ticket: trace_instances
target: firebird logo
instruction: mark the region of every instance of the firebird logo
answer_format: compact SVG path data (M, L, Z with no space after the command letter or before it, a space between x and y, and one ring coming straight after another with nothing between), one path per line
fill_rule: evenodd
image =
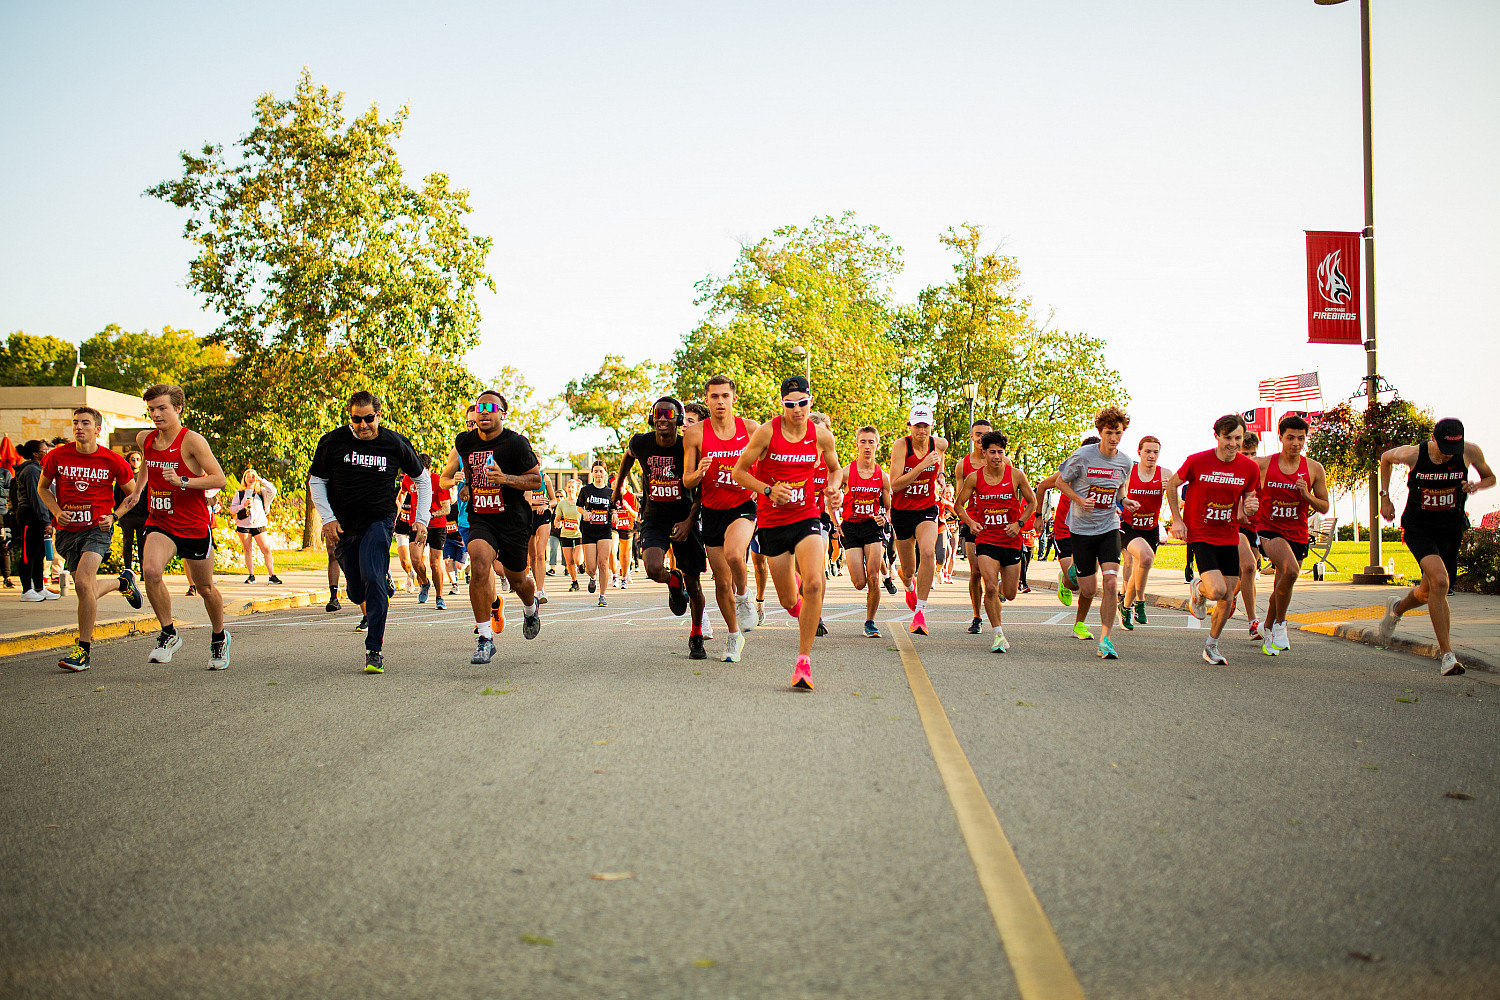
M1340 268L1341 250L1335 250L1326 256L1320 264L1317 271L1320 293L1327 302L1336 306L1344 306L1351 297L1351 291L1348 283Z

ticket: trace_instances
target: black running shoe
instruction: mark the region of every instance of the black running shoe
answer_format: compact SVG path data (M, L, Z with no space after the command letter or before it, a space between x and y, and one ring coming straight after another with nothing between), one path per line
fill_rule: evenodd
M689 604L689 598L682 573L674 569L670 575L668 584L669 592L669 608L674 615L681 616L685 614ZM701 638L699 645L701 649Z
M819 637L826 636L828 633L826 626L821 618L820 618L815 635Z
M597 585L594 577L590 577L587 587L587 593L595 593Z
M539 610L535 615L527 615L523 613L523 638L529 640L534 639L541 632L541 623Z
M384 670L383 657L381 652L377 651L367 651L364 669L365 673L370 674L383 674Z
M977 616L972 619L967 631L970 634L980 634L982 630L981 619Z
M893 596L897 593L897 589L893 579L889 576L886 576L884 580L884 586L888 593Z
M471 658L471 664L477 665L482 664L489 664L495 652L495 645L491 638L482 636L477 639L476 649Z
M356 632L365 632L368 628L368 616L363 614L356 628Z
M576 592L580 590L577 580L573 580L569 588L569 592Z
M341 604L336 595L331 593L330 599L325 606L325 612L338 612L341 608Z
M268 578L268 582L273 585L282 585L283 581L273 573Z
M119 575L119 592L124 595L127 601L133 609L140 609L142 605L142 594L138 584L136 575L133 570L127 568Z
M689 643L690 659L699 660L707 659L703 636L694 634L690 636Z
M386 581L386 587L388 599L393 598L396 591L395 585L390 576L387 572Z

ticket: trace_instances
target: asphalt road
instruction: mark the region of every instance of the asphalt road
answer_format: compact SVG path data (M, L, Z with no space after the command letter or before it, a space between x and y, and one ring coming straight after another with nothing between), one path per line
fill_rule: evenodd
M489 667L467 665L473 641L462 597L445 614L398 596L383 677L365 676L354 614L302 610L235 621L232 667L208 673L206 630L194 629L172 665L148 665L149 640L100 644L87 674L59 672L55 652L0 660L0 995L31 997L1014 997L1017 983L924 730L895 640L859 637L863 612L845 583L834 581L827 637L814 648L814 694L788 690L796 635L779 610L749 637L744 663L694 662L657 586L612 593L608 610L556 592L539 639L525 642L513 618ZM912 645L1087 997L1451 997L1500 995L1500 786L1495 678L1440 678L1431 662L1334 639L1296 636L1293 653L1270 661L1239 632L1223 641L1231 666L1211 669L1198 658L1203 632L1180 613L1117 637L1123 659L1104 663L1073 637L1053 594L1038 592L1006 607L1013 652L990 655L987 636L969 636L961 588L949 587L929 615L935 634Z

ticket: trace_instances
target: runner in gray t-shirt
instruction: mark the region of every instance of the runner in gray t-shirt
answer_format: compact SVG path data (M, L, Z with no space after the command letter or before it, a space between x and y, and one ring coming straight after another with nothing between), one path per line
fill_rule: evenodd
M1117 504L1123 498L1127 507L1133 509L1139 504L1123 496L1133 463L1117 449L1130 420L1128 414L1118 407L1108 406L1097 415L1094 424L1100 435L1100 443L1081 447L1064 462L1058 473L1059 487L1071 502L1067 523L1072 536L1074 587L1078 596L1074 635L1087 641L1093 638L1084 622L1097 588L1096 573L1102 568L1104 583L1100 614L1103 635L1097 649L1100 658L1113 659L1118 657L1111 638L1117 594L1120 556L1120 522Z

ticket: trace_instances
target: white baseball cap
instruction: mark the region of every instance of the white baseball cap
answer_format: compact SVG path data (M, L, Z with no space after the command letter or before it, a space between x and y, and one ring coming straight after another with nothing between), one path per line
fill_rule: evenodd
M929 426L933 426L935 422L930 409L926 405L919 404L912 407L909 413L908 424L914 426L920 424L925 424Z

